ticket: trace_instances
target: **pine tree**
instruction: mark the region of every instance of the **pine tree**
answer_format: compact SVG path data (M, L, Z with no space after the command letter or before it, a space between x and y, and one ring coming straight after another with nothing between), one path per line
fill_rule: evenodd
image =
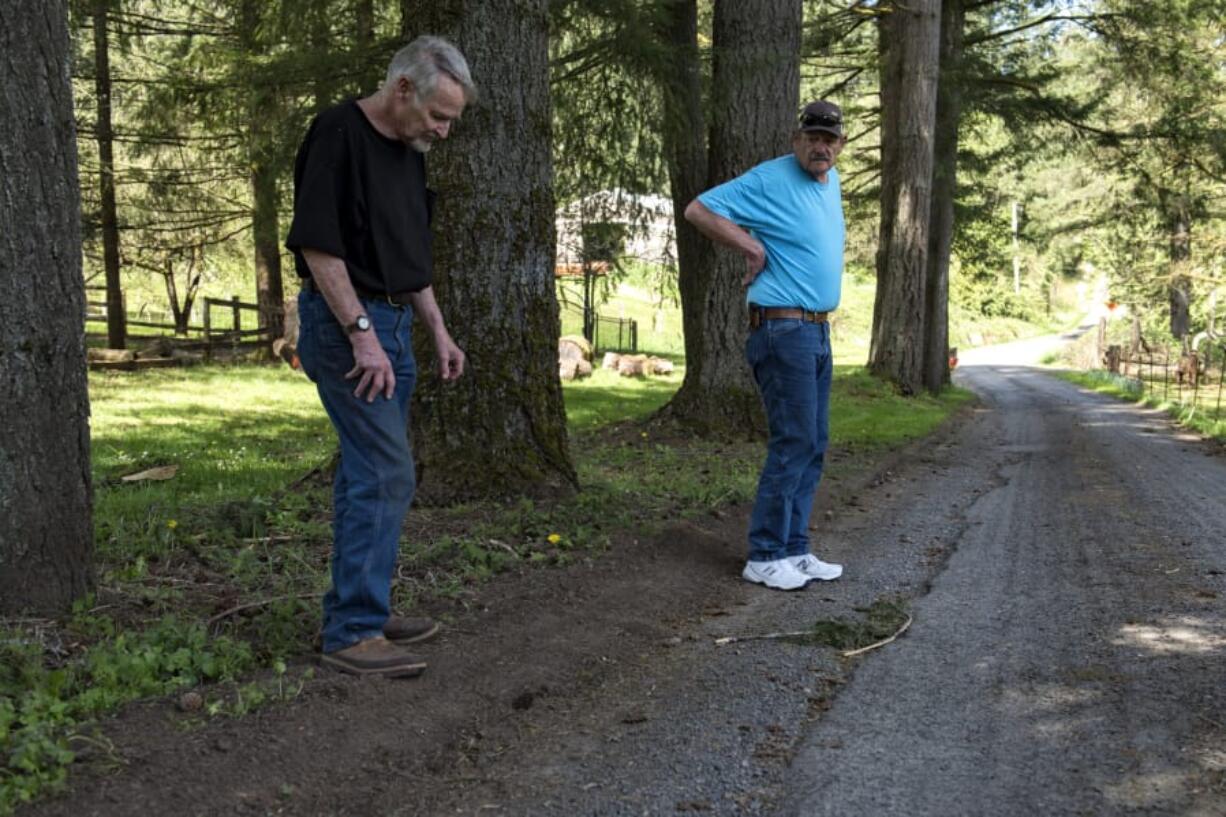
M84 292L81 271L76 139L69 70L70 57L66 4L57 0L15 0L0 5L0 84L0 224L0 383L0 541L0 612L61 611L90 589L92 541L88 406L83 328Z

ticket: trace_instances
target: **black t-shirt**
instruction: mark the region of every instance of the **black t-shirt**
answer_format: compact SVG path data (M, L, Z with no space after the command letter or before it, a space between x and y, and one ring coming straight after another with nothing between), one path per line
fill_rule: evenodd
M433 193L426 188L424 156L401 141L381 135L353 100L323 111L315 118L298 152L295 164L294 218L285 245L294 252L298 275L309 278L310 271L300 251L305 247L344 259L354 287L371 292L394 294L421 290L432 283L430 216Z

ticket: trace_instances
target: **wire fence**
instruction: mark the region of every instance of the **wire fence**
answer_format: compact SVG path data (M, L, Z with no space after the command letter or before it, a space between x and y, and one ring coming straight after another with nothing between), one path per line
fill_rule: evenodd
M1134 350L1126 346L1108 346L1103 356L1104 367L1112 373L1121 376L1139 396L1148 396L1177 404L1186 410L1201 413L1208 419L1219 420L1226 419L1223 410L1226 391L1226 344L1205 344L1196 352L1185 354L1171 348Z
M579 335L587 338L592 345L594 351L612 351L637 353L639 344L638 331L638 323L635 319L621 318L613 318L593 313L586 322L582 306L570 304L562 304L560 308L560 335Z

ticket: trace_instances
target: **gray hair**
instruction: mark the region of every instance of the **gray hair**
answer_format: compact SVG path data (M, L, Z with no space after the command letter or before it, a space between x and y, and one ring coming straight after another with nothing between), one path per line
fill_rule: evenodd
M472 80L467 62L459 50L449 42L439 37L425 35L417 37L394 55L388 68L386 83L390 85L405 76L414 86L417 100L420 102L429 98L435 91L440 75L446 75L461 86L466 103L471 104L477 99L477 89Z

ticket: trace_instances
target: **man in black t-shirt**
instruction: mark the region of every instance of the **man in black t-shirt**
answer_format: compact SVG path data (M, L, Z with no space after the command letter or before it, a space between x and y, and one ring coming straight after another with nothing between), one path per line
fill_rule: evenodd
M417 375L409 329L415 312L433 339L442 380L453 380L462 374L466 357L449 335L432 292L430 214L433 195L426 187L424 156L434 142L444 138L476 93L466 61L454 46L436 37L420 37L393 56L384 86L373 95L325 110L314 119L296 159L294 217L287 241L304 284L299 299L299 354L303 369L316 384L322 401L339 437L341 455L334 483L332 586L323 600L322 660L349 673L394 676L418 675L427 664L402 646L432 636L439 627L430 620L391 616L390 593L402 522L415 490L414 466L407 435L409 401Z

